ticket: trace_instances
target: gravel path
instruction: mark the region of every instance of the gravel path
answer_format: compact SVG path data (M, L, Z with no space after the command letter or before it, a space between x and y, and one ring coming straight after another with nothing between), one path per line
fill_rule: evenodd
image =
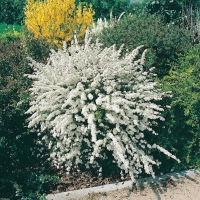
M197 170L188 170L177 173L172 173L160 176L159 176L154 179L150 177L149 178L139 179L137 185L132 188L132 181L127 181L123 183L113 184L108 184L108 185L89 188L83 189L48 195L47 198L49 200L67 200L71 199L76 200L123 200L127 199L132 200L200 200L200 172Z
M92 193L90 193L87 197L81 198L78 199L81 200L123 200L127 199L134 200L200 200L200 175L197 175L193 177L187 177L179 178L178 180L174 180L170 178L165 181L162 181L158 183L148 184L144 184L139 186L133 190L133 189L129 188L125 188L123 189L110 192Z

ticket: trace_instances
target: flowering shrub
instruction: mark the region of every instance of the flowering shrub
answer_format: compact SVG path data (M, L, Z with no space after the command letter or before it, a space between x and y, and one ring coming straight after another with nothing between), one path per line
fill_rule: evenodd
M35 38L42 38L47 39L48 42L56 44L58 47L65 41L71 41L74 31L79 37L84 36L86 29L92 25L93 19L93 11L91 5L89 8L80 6L76 7L74 0L50 0L40 1L29 0L25 8L25 23L28 29L34 34Z
M155 103L169 93L162 93L159 88L158 83L153 82L151 78L154 74L143 71L143 66L145 59L146 49L142 54L141 59L136 59L142 46L138 47L122 59L120 59L121 49L116 50L115 45L102 50L98 41L94 44L90 44L91 38L86 36L84 45L79 46L76 41L67 49L52 51L46 65L37 62L31 59L31 65L35 71L32 75L26 75L30 78L34 80L32 88L30 88L32 99L30 105L30 109L26 112L31 115L29 119L29 127L38 132L38 134L43 136L39 143L45 143L51 151L50 159L57 168L65 168L69 172L73 167L77 167L81 165L88 167L99 167L101 172L101 167L98 161L106 159L106 152L112 152L113 157L113 161L117 163L122 172L129 173L133 181L144 167L145 172L154 176L152 165L160 166L160 162L156 160L150 155L151 149L156 149L179 161L176 157L161 147L155 144L149 144L145 139L144 131L148 131L153 134L157 134L152 128L153 124L157 123L157 120L164 120L161 115L163 108Z

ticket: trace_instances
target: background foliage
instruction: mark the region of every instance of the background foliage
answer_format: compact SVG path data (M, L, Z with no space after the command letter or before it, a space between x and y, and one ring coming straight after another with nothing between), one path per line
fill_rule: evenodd
M174 23L180 23L186 16L185 10L189 9L188 8L192 9L192 12L199 8L200 4L200 0L142 0L144 1L136 2L132 1L134 2L129 6L129 12L133 12L138 10L139 9L140 11L144 11L154 16L158 16L161 17L164 22L167 23L173 22Z
M49 167L47 162L43 159L38 160L37 155L32 155L32 149L36 148L37 135L33 133L29 133L27 129L26 120L27 116L24 114L29 106L29 94L28 89L32 83L24 76L24 73L31 73L32 71L29 67L26 59L26 55L21 47L19 41L6 43L0 42L0 161L0 198L4 198L19 199L23 198L34 199L41 197L49 187L51 181L55 183L58 182L58 177L52 176L48 171Z
M180 27L181 29L185 30L189 30L192 37L192 39L193 43L197 43L200 41L199 32L199 26L200 6L200 0L157 0L159 1L149 0L151 1L147 1L146 5L144 6L144 10L154 16L160 16L165 23L173 23Z
M109 19L110 13L112 10L113 16L120 16L120 14L126 10L130 2L129 0L95 0L76 0L77 3L81 3L80 2L84 4L92 4L93 8L95 12L95 14L94 16L96 21L99 18L105 18Z
M148 69L155 66L156 68L154 72L161 78L166 75L167 75L170 68L170 63L175 62L177 58L179 53L183 53L187 50L192 46L190 36L186 31L184 31L173 25L169 26L162 22L161 18L156 18L150 15L145 13L136 14L131 17L125 17L116 25L112 27L104 29L102 33L99 36L100 41L107 47L116 44L117 48L124 44L122 55L126 54L126 50L130 51L140 45L144 45L148 50L147 57L147 61L145 65L146 69Z
M187 52L186 56L180 56L177 64L174 64L170 72L169 76L165 77L163 80L164 85L166 90L171 90L173 93L173 98L171 104L172 108L170 112L170 117L168 123L168 132L172 135L170 136L175 137L171 140L176 142L172 145L176 150L178 154L183 154L181 155L183 162L187 165L191 167L200 167L200 104L200 45L196 45L195 47L191 49Z
M147 12L153 15L157 16L161 16L163 20L167 23L171 22L178 21L180 20L182 16L182 12L183 4L181 1L181 0L151 0L147 2L145 8Z
M0 23L15 24L21 24L22 21L24 17L24 11L23 9L26 3L26 0L1 0L0 7Z

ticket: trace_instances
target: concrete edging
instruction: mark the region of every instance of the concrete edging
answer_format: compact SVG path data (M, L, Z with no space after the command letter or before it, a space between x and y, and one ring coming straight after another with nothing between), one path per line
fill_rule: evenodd
M98 193L99 192L107 192L122 189L128 187L132 187L133 183L132 181L124 181L126 182L121 182L113 184L109 184L95 187L82 189L78 190L71 191L54 194L50 194L46 196L47 200L67 200L76 198L80 198L86 196L90 193L94 192ZM190 169L192 170L186 170L176 173L177 172L169 173L164 175L158 176L154 178L151 177L139 179L137 180L137 184L144 183L154 183L165 180L166 179L170 177L172 180L176 180L182 177L189 178L190 180L192 176L193 177L197 175L200 175L200 172L199 171L195 169Z

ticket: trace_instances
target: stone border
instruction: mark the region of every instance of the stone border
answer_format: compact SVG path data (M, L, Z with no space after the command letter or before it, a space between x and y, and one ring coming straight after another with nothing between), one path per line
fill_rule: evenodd
M78 190L71 191L54 194L50 194L46 196L47 200L68 200L76 198L80 198L86 196L90 193L95 192L95 193L102 192L107 192L122 189L128 187L130 187L130 189L133 185L132 181L124 181L126 182L121 182L114 184L109 184L95 187L82 189ZM177 173L175 172L164 175L158 176L154 178L151 177L139 179L137 180L137 184L144 183L155 183L157 182L167 180L165 179L170 178L175 181L180 178L183 177L190 179L195 176L198 175L200 175L200 171L199 171L195 169L190 169L192 170L185 170Z

